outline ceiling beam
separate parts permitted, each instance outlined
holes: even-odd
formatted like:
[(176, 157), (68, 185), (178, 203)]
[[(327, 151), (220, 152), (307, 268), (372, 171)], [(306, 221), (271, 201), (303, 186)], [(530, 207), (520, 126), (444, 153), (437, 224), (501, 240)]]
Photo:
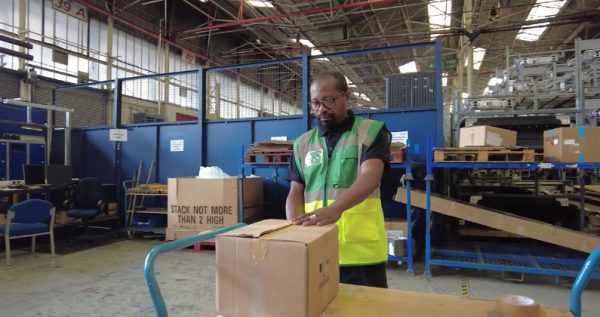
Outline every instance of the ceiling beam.
[(318, 8), (301, 11), (276, 14), (274, 15), (260, 17), (240, 20), (224, 23), (203, 26), (185, 30), (181, 30), (174, 33), (176, 37), (186, 34), (207, 31), (213, 29), (220, 29), (238, 26), (248, 25), (268, 21), (282, 19), (291, 17), (311, 15), (326, 12), (330, 12), (339, 10), (355, 8), (373, 5), (380, 5), (395, 2), (398, 0), (368, 0), (370, 1), (354, 2), (348, 3), (336, 6), (330, 6), (322, 8)]

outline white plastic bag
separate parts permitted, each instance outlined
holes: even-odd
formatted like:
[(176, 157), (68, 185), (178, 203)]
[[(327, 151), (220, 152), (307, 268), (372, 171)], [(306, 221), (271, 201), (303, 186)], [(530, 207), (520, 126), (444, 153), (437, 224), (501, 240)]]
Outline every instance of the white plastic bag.
[(201, 166), (199, 170), (199, 174), (196, 178), (200, 179), (215, 178), (220, 178), (229, 177), (229, 175), (224, 172), (221, 168), (215, 166), (211, 166), (207, 167)]

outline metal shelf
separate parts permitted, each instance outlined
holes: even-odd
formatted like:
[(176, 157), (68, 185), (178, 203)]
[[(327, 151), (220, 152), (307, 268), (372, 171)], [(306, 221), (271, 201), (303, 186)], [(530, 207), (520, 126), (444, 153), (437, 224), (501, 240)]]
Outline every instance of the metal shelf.
[[(431, 263), (433, 265), (474, 269), (480, 269), (497, 271), (568, 277), (576, 277), (583, 266), (585, 258), (581, 253), (536, 245), (528, 248), (521, 246), (505, 244), (477, 243), (463, 243), (459, 245), (451, 245), (432, 249)], [(600, 265), (597, 265), (592, 275), (592, 279), (600, 279)]]
[[(543, 248), (546, 253), (536, 249), (532, 250), (522, 247), (514, 246), (508, 249), (502, 249), (496, 244), (491, 247), (487, 247), (492, 244), (466, 245), (450, 248), (445, 247), (431, 248), (431, 209), (430, 200), (427, 198), (425, 240), (425, 276), (431, 276), (430, 266), (432, 265), (500, 271), (560, 276), (576, 276), (585, 259), (582, 255), (574, 251), (563, 256), (557, 256), (553, 254), (558, 248)], [(433, 143), (428, 139), (427, 144), (426, 162), (427, 174), (425, 179), (426, 183), (426, 194), (429, 199), (431, 192), (431, 186), (434, 179), (433, 174), (433, 168), (459, 169), (464, 168), (501, 169), (556, 170), (571, 169), (579, 171), (589, 169), (600, 169), (600, 162), (587, 163), (583, 162), (571, 163), (558, 162), (554, 163), (544, 162), (527, 163), (523, 162), (433, 162)], [(580, 228), (583, 228), (585, 210), (581, 208), (579, 215)], [(600, 279), (600, 268), (596, 268), (592, 278)], [(582, 172), (578, 172), (580, 184), (584, 189)], [(579, 196), (583, 206), (583, 191)]]
[(555, 162), (553, 163), (545, 162), (527, 163), (517, 162), (432, 162), (429, 167), (436, 168), (474, 168), (507, 169), (528, 169), (530, 170), (541, 169), (600, 169), (600, 163), (567, 163)]
[(167, 209), (163, 208), (157, 208), (155, 209), (151, 208), (147, 208), (149, 209), (141, 210), (128, 210), (125, 212), (130, 213), (136, 212), (134, 213), (139, 214), (164, 214), (164, 215), (168, 214), (168, 213)]

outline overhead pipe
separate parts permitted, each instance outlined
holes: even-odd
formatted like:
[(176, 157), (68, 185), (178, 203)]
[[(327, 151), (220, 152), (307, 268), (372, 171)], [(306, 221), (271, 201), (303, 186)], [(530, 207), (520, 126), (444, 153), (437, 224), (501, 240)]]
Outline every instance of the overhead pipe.
[(186, 34), (216, 29), (220, 29), (244, 25), (253, 24), (290, 17), (303, 16), (346, 9), (350, 9), (363, 7), (373, 5), (387, 4), (388, 3), (396, 2), (399, 0), (368, 0), (370, 1), (358, 2), (353, 2), (340, 5), (326, 7), (306, 10), (302, 11), (276, 14), (269, 16), (259, 17), (224, 23), (203, 26), (185, 30), (175, 31), (173, 36), (177, 37)]

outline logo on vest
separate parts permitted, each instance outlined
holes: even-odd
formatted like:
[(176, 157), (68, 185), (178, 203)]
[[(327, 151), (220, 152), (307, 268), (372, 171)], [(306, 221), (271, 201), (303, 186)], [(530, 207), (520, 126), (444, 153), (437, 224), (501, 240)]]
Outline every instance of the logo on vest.
[(319, 150), (314, 150), (307, 153), (304, 159), (304, 163), (305, 167), (309, 167), (315, 165), (321, 164), (323, 159), (323, 150), (321, 149)]

